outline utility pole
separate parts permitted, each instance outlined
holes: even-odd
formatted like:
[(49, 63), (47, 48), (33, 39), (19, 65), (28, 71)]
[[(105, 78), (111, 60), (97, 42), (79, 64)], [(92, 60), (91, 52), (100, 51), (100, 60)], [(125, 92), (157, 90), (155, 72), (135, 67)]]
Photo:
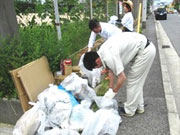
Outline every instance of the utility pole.
[(118, 15), (119, 13), (118, 18), (121, 19), (122, 19), (123, 13), (123, 7), (122, 3), (124, 3), (122, 1), (118, 1), (119, 12)]
[(106, 0), (106, 15), (107, 21), (110, 19), (108, 18), (109, 16), (109, 11), (108, 0)]
[(55, 16), (55, 23), (57, 31), (58, 38), (60, 41), (61, 37), (61, 32), (60, 23), (59, 16), (58, 5), (58, 1), (56, 0), (54, 0), (54, 4)]
[(119, 0), (116, 0), (116, 16), (118, 16), (118, 3), (119, 5), (118, 1)]
[(142, 28), (146, 28), (146, 24), (147, 10), (147, 0), (143, 0), (143, 4), (142, 13)]
[(92, 4), (92, 0), (90, 0), (90, 19), (93, 19), (93, 11)]

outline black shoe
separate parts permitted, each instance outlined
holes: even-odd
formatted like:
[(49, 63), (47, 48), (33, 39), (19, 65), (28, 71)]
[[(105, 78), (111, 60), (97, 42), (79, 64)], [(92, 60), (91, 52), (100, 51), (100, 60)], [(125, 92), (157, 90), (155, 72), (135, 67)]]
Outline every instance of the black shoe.
[(134, 114), (127, 114), (124, 109), (124, 107), (119, 107), (118, 110), (119, 115), (123, 116), (130, 117), (134, 116)]

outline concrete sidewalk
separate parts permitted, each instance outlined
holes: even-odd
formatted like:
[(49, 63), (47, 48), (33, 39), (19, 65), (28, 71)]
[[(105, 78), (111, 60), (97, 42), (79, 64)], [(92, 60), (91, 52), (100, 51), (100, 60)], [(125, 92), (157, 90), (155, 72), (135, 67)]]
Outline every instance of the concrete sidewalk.
[[(147, 105), (145, 108), (145, 113), (143, 114), (138, 114), (131, 118), (123, 117), (122, 118), (123, 121), (119, 127), (117, 135), (169, 135), (170, 133), (168, 119), (168, 115), (163, 86), (163, 82), (162, 77), (160, 62), (158, 46), (157, 41), (155, 25), (153, 15), (149, 15), (146, 25), (146, 29), (143, 32), (147, 37), (150, 40), (155, 44), (156, 48), (156, 56), (150, 71), (147, 77), (144, 88), (144, 100)], [(118, 102), (125, 102), (126, 100), (126, 92), (125, 88), (122, 88), (118, 94), (117, 98)]]

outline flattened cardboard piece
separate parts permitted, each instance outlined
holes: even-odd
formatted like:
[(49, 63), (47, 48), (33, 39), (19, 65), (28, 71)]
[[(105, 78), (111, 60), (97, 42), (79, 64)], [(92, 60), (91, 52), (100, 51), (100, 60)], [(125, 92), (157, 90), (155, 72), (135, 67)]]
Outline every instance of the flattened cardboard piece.
[(26, 93), (25, 89), (23, 87), (19, 77), (18, 78), (18, 73), (16, 73), (22, 69), (22, 67), (11, 71), (10, 72), (11, 75), (15, 86), (18, 94), (18, 96), (20, 100), (21, 105), (24, 112), (31, 108), (32, 107), (28, 104), (29, 100), (28, 95)]
[(44, 56), (39, 59), (35, 61), (30, 65), (21, 69), (18, 73), (19, 76), (23, 86), (31, 102), (32, 100), (34, 103), (37, 99), (38, 94), (42, 92), (44, 89), (48, 88), (49, 83), (50, 84), (55, 83), (55, 80), (51, 71), (50, 70), (49, 64), (47, 58)]
[(78, 66), (72, 66), (72, 72), (80, 72), (80, 67)]
[[(79, 60), (82, 55), (86, 52), (87, 52), (88, 48), (89, 47), (84, 47), (84, 48), (78, 51), (72, 55), (71, 56), (72, 59), (75, 55), (76, 56), (78, 60)], [(95, 41), (97, 42), (94, 43), (94, 47), (91, 49), (96, 50), (98, 49), (96, 48), (99, 48), (105, 41), (105, 39), (103, 38), (101, 38)]]
[(68, 76), (62, 75), (58, 75), (60, 76), (55, 76), (56, 85), (58, 85)]

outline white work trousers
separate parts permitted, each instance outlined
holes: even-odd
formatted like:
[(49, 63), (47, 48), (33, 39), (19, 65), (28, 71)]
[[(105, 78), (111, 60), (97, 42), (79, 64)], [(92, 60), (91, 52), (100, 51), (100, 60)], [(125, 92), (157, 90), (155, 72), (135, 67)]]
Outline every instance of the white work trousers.
[(126, 88), (127, 92), (127, 100), (124, 104), (124, 108), (126, 113), (131, 114), (135, 114), (135, 112), (137, 109), (142, 110), (144, 109), (143, 89), (143, 88), (145, 81), (146, 78), (152, 64), (156, 53), (156, 49), (152, 42), (150, 45), (146, 47), (146, 48), (139, 51), (137, 55), (134, 59), (131, 66), (129, 71), (128, 71)]

